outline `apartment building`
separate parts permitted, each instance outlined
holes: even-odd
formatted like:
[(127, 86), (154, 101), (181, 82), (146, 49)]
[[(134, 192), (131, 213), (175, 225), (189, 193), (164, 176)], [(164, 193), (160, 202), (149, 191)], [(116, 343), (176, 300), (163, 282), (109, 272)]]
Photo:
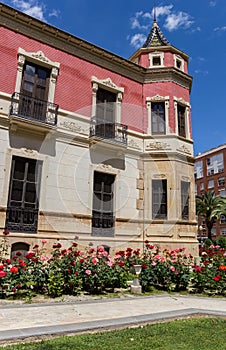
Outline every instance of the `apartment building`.
[[(214, 191), (215, 195), (226, 197), (226, 144), (224, 144), (197, 155), (195, 158), (195, 192), (200, 195), (207, 191)], [(222, 215), (219, 222), (216, 222), (212, 230), (212, 236), (214, 241), (219, 235), (226, 236), (226, 217)], [(198, 222), (199, 230), (199, 237), (205, 238), (207, 235), (204, 220), (199, 219), (199, 224)]]

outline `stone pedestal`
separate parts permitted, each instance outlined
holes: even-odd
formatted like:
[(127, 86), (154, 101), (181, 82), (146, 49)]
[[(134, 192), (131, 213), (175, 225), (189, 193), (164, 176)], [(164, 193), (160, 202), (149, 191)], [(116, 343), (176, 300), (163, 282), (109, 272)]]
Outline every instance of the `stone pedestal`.
[(136, 279), (135, 277), (131, 285), (131, 293), (138, 294), (142, 294), (142, 288), (139, 281), (139, 278), (136, 277)]

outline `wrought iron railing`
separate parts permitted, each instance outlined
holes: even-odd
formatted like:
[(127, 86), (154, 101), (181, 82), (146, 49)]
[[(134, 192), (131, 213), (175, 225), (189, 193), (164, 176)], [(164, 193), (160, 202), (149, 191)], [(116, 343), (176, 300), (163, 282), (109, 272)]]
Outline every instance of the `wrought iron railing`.
[(37, 232), (38, 218), (38, 209), (28, 208), (23, 208), (11, 206), (7, 208), (6, 217), (6, 229), (13, 232), (26, 232), (35, 233)]
[(28, 119), (38, 121), (50, 125), (56, 125), (57, 121), (58, 105), (42, 100), (30, 97), (25, 94), (14, 92), (11, 98), (10, 115), (14, 115)]
[(92, 236), (111, 237), (115, 236), (114, 235), (115, 217), (114, 218), (113, 214), (105, 214), (94, 212), (93, 211), (92, 220)]
[(114, 123), (100, 120), (100, 119), (93, 118), (91, 119), (90, 132), (90, 137), (94, 137), (94, 136), (99, 138), (106, 139), (114, 141), (117, 141), (124, 144), (127, 144), (127, 131), (128, 127), (127, 126), (120, 123)]

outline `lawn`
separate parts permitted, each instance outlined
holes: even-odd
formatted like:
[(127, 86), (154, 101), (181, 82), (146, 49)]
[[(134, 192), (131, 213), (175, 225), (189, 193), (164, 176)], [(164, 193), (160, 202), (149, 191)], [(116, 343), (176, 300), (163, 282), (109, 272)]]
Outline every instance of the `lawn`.
[(159, 323), (146, 326), (142, 326), (134, 328), (91, 334), (86, 334), (68, 337), (66, 336), (57, 338), (47, 341), (42, 341), (38, 343), (34, 343), (14, 345), (0, 348), (6, 350), (94, 350), (165, 350), (211, 350), (215, 349), (220, 350), (226, 350), (225, 340), (226, 336), (226, 320), (214, 318), (192, 318), (190, 319), (180, 320), (163, 323)]

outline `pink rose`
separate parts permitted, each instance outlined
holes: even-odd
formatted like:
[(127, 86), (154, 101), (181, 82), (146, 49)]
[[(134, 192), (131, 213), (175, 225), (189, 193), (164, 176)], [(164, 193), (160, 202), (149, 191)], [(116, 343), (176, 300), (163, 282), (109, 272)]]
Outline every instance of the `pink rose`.
[(91, 270), (88, 269), (84, 272), (88, 275), (92, 274), (91, 273)]

